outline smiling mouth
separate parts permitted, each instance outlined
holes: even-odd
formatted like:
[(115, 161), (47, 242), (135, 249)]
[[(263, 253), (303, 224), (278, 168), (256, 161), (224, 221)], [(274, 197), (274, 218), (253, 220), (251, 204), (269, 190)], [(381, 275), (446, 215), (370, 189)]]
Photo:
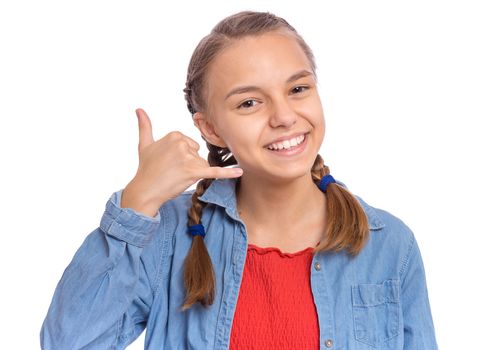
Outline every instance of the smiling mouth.
[(299, 136), (291, 138), (292, 139), (285, 140), (278, 142), (272, 143), (266, 146), (266, 148), (273, 151), (288, 150), (293, 149), (298, 146), (302, 144), (305, 140), (306, 136), (305, 134)]

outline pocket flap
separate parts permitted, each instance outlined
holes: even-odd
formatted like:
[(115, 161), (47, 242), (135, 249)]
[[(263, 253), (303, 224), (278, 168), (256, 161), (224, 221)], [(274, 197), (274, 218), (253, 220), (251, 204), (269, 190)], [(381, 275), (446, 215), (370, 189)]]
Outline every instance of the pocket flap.
[(395, 303), (399, 302), (399, 280), (387, 280), (382, 283), (378, 284), (360, 284), (352, 286), (353, 306), (362, 307), (366, 307), (380, 305), (386, 303)]

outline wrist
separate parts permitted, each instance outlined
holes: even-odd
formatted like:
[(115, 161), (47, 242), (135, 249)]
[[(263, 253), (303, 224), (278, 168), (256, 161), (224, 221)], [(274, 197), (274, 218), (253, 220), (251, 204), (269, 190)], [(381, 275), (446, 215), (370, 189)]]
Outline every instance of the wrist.
[(155, 217), (161, 204), (156, 203), (148, 197), (145, 193), (135, 180), (133, 179), (124, 189), (121, 196), (121, 202), (120, 204), (121, 208), (130, 208), (137, 212), (145, 215), (151, 217)]

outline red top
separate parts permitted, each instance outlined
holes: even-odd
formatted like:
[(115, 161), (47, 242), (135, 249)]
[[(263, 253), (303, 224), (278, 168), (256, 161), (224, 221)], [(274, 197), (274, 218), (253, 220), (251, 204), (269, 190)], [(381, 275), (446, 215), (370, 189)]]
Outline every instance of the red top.
[(313, 248), (308, 248), (295, 253), (283, 253), (277, 248), (262, 248), (249, 244), (245, 266), (232, 327), (229, 350), (240, 349), (319, 349), (319, 333), (318, 320), (310, 283), (310, 272)]

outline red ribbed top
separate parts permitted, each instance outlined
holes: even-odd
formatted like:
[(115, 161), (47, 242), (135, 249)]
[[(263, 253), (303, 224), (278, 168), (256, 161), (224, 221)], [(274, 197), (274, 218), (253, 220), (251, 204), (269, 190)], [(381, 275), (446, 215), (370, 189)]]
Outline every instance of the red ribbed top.
[(319, 349), (319, 335), (318, 320), (310, 283), (310, 272), (313, 248), (308, 248), (295, 253), (283, 253), (279, 248), (261, 248), (249, 243), (246, 261), (231, 333), (229, 350), (242, 349)]

